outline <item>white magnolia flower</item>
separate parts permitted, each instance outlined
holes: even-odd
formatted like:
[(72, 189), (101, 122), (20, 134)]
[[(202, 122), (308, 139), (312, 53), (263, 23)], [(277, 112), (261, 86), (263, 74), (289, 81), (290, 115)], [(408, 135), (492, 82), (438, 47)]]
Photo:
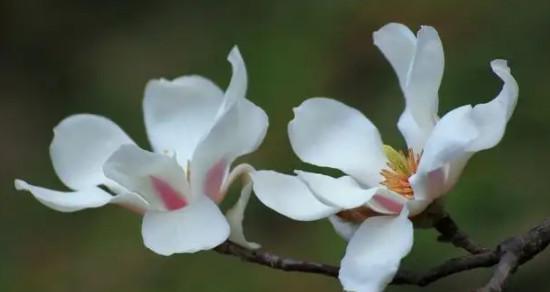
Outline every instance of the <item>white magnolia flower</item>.
[[(55, 128), (50, 153), (54, 169), (63, 183), (74, 191), (62, 192), (31, 185), (21, 180), (15, 180), (16, 189), (29, 191), (43, 204), (58, 211), (69, 212), (115, 203), (143, 213), (142, 235), (146, 246), (158, 254), (167, 255), (184, 252), (193, 252), (213, 248), (228, 238), (244, 246), (254, 248), (258, 245), (246, 241), (242, 232), (242, 216), (251, 191), (250, 182), (244, 186), (240, 200), (228, 213), (229, 224), (217, 205), (224, 197), (229, 186), (234, 179), (252, 168), (243, 164), (229, 172), (231, 163), (239, 156), (252, 152), (259, 146), (265, 135), (269, 120), (264, 111), (245, 98), (247, 86), (247, 76), (245, 64), (236, 46), (227, 57), (233, 70), (231, 81), (225, 93), (209, 80), (199, 76), (182, 76), (171, 81), (162, 79), (150, 81), (146, 86), (143, 104), (146, 130), (154, 152), (142, 150), (113, 122), (101, 116), (86, 114), (75, 115), (65, 119)], [(114, 196), (103, 190), (100, 185), (106, 187)]]
[(438, 90), (443, 73), (444, 61), (442, 45), (435, 28), (423, 26), (415, 36), (405, 25), (391, 23), (374, 33), (374, 42), (389, 61), (397, 74), (406, 102), (405, 109), (398, 122), (398, 127), (405, 139), (409, 149), (404, 153), (384, 145), (375, 126), (360, 112), (337, 101), (325, 98), (310, 98), (294, 110), (295, 117), (288, 126), (290, 141), (296, 154), (305, 162), (319, 166), (339, 169), (347, 175), (337, 178), (310, 172), (296, 171), (296, 177), (271, 171), (259, 171), (253, 175), (254, 190), (261, 201), (270, 208), (293, 219), (307, 221), (329, 217), (337, 232), (349, 241), (341, 266), (339, 277), (344, 289), (354, 291), (380, 291), (393, 279), (402, 258), (409, 253), (413, 243), (413, 226), (409, 218), (419, 214), (432, 202), (448, 191), (454, 185), (466, 163), (475, 152), (493, 147), (501, 140), (507, 123), (515, 107), (518, 94), (518, 86), (504, 60), (491, 61), (492, 70), (504, 81), (504, 86), (496, 98), (487, 103), (474, 106), (466, 105), (452, 110), (440, 119), (438, 115)]

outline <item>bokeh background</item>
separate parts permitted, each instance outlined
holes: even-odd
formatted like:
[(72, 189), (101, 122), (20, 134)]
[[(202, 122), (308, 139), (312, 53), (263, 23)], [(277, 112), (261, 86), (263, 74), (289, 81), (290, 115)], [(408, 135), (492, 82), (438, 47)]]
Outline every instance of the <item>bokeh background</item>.
[[(42, 186), (63, 188), (52, 169), (48, 154), (53, 128), (63, 118), (74, 113), (89, 112), (110, 117), (144, 147), (148, 147), (142, 120), (141, 99), (146, 80), (161, 77), (173, 78), (188, 73), (206, 75), (225, 89), (231, 74), (225, 57), (234, 44), (238, 44), (247, 64), (250, 78), (249, 97), (269, 114), (271, 127), (261, 149), (244, 159), (260, 169), (275, 169), (286, 172), (305, 167), (291, 152), (285, 126), (292, 117), (292, 108), (311, 96), (330, 96), (360, 109), (378, 126), (387, 144), (404, 147), (395, 125), (404, 103), (393, 70), (372, 43), (372, 32), (391, 21), (403, 22), (416, 30), (424, 23), (437, 27), (445, 47), (446, 69), (440, 93), (440, 114), (462, 104), (484, 102), (494, 97), (502, 85), (488, 68), (493, 58), (507, 58), (520, 86), (520, 100), (503, 141), (494, 149), (478, 154), (472, 159), (457, 187), (449, 195), (446, 208), (473, 238), (490, 247), (510, 235), (521, 233), (550, 215), (550, 194), (548, 190), (550, 155), (550, 1), (360, 1), (356, 0), (254, 1), (139, 1), (5, 0), (0, 2), (0, 106), (0, 291), (339, 291), (337, 280), (314, 275), (287, 273), (249, 264), (211, 252), (161, 257), (144, 248), (140, 234), (140, 217), (115, 206), (68, 214), (59, 213), (42, 206), (28, 194), (13, 190), (13, 178), (23, 178)], [(307, 223), (291, 221), (276, 214), (253, 199), (247, 212), (246, 227), (249, 238), (259, 241), (268, 249), (281, 254), (337, 264), (346, 247), (327, 221)], [(437, 234), (431, 230), (416, 230), (415, 247), (402, 266), (421, 272), (451, 256), (462, 255), (462, 251), (435, 241)], [(520, 269), (510, 282), (510, 291), (550, 291), (547, 277), (550, 270), (550, 255), (548, 251)], [(476, 270), (441, 280), (424, 289), (410, 286), (392, 287), (388, 291), (468, 291), (485, 283), (491, 270)], [(228, 201), (236, 200), (236, 189)]]

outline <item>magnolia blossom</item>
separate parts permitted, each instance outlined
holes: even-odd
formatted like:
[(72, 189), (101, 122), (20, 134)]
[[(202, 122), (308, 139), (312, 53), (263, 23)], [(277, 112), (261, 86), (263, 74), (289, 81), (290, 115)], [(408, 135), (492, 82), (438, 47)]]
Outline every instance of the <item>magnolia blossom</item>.
[(245, 184), (240, 200), (227, 214), (228, 222), (216, 204), (223, 200), (229, 185), (235, 178), (252, 168), (246, 165), (237, 166), (230, 172), (230, 165), (237, 157), (254, 151), (264, 138), (269, 121), (264, 111), (245, 98), (247, 86), (247, 76), (245, 64), (236, 46), (227, 57), (233, 70), (231, 81), (225, 93), (207, 78), (192, 75), (180, 77), (171, 81), (163, 79), (150, 81), (146, 86), (143, 104), (146, 130), (154, 152), (141, 149), (116, 124), (104, 117), (88, 114), (81, 114), (68, 117), (55, 128), (50, 153), (54, 169), (63, 183), (74, 191), (68, 192), (57, 191), (31, 185), (21, 180), (15, 180), (16, 189), (29, 191), (43, 204), (58, 211), (69, 212), (102, 206), (109, 203), (119, 204), (143, 214), (142, 234), (145, 245), (158, 254), (169, 255), (174, 253), (191, 252), (213, 248), (228, 238), (246, 247), (255, 248), (256, 244), (247, 242), (242, 232), (243, 213), (251, 191), (250, 183)]
[(288, 126), (289, 137), (294, 151), (302, 161), (319, 166), (338, 169), (347, 175), (336, 178), (316, 173), (295, 170), (296, 175), (287, 175), (271, 171), (260, 171), (252, 175), (255, 193), (264, 204), (282, 214), (296, 220), (309, 221), (328, 217), (339, 234), (349, 241), (338, 277), (346, 291), (380, 291), (389, 283), (395, 274), (402, 258), (409, 253), (413, 243), (413, 225), (409, 219), (419, 214), (429, 205), (452, 188), (469, 159), (476, 152), (493, 147), (500, 141), (517, 102), (518, 86), (504, 60), (491, 61), (491, 69), (504, 83), (499, 95), (488, 103), (459, 107), (438, 118), (438, 92), (444, 68), (443, 48), (436, 29), (424, 25), (416, 35), (402, 24), (390, 23), (374, 33), (374, 42), (391, 64), (396, 73), (405, 98), (405, 108), (397, 124), (408, 146), (407, 151), (398, 151), (384, 144), (376, 127), (360, 112), (335, 100), (324, 98), (310, 98), (294, 110), (295, 116)]

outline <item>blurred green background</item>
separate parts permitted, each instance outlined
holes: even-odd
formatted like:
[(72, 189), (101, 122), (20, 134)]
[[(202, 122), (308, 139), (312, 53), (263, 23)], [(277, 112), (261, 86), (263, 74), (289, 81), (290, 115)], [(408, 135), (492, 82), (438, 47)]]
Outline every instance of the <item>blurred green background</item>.
[[(261, 149), (244, 159), (260, 169), (275, 169), (286, 172), (305, 167), (290, 150), (285, 126), (292, 117), (292, 108), (311, 96), (330, 96), (362, 110), (378, 127), (388, 145), (404, 146), (395, 125), (404, 103), (394, 72), (372, 42), (372, 32), (391, 21), (403, 22), (416, 31), (422, 23), (436, 26), (444, 43), (447, 67), (440, 92), (440, 114), (462, 104), (484, 102), (494, 97), (502, 85), (490, 71), (489, 62), (495, 58), (507, 58), (520, 86), (520, 101), (503, 140), (496, 148), (474, 156), (456, 188), (450, 194), (446, 205), (457, 221), (473, 238), (490, 247), (508, 236), (524, 232), (550, 214), (550, 195), (548, 191), (550, 135), (550, 1), (374, 1), (363, 0), (249, 1), (115, 1), (24, 0), (0, 2), (0, 191), (0, 291), (340, 291), (338, 281), (320, 276), (280, 272), (211, 252), (163, 257), (152, 253), (142, 245), (139, 217), (115, 206), (68, 214), (59, 213), (42, 206), (28, 194), (13, 191), (13, 178), (23, 178), (38, 185), (62, 189), (47, 155), (53, 127), (67, 115), (86, 112), (109, 116), (143, 146), (148, 147), (142, 120), (141, 105), (144, 84), (152, 78), (199, 74), (209, 77), (225, 88), (231, 75), (226, 56), (233, 44), (238, 44), (249, 69), (249, 98), (268, 112), (271, 126)], [(245, 222), (249, 238), (260, 242), (268, 249), (281, 254), (337, 264), (346, 247), (327, 221), (308, 223), (294, 222), (273, 213), (253, 198)], [(421, 272), (449, 257), (464, 254), (458, 249), (436, 242), (433, 230), (417, 230), (414, 249), (402, 266)], [(510, 291), (550, 291), (547, 276), (550, 269), (549, 250), (519, 270), (510, 283)], [(468, 291), (485, 283), (491, 270), (477, 270), (444, 279), (425, 288), (407, 286), (391, 287), (388, 291)], [(235, 189), (229, 200), (236, 200)]]

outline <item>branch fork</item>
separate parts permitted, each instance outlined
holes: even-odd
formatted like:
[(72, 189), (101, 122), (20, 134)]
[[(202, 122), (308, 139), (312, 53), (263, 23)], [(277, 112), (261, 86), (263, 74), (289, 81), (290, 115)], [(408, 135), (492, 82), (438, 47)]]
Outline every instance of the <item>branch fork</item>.
[[(488, 249), (477, 244), (461, 231), (449, 214), (445, 213), (436, 220), (433, 227), (440, 233), (438, 240), (442, 242), (447, 242), (467, 251), (469, 255), (449, 259), (423, 273), (419, 273), (401, 269), (397, 273), (391, 284), (396, 285), (407, 285), (426, 286), (436, 281), (454, 274), (475, 269), (496, 266), (492, 276), (486, 285), (476, 290), (478, 292), (495, 292), (502, 291), (511, 275), (522, 265), (526, 263), (543, 251), (550, 243), (550, 217), (525, 233), (517, 236), (511, 237), (503, 241), (493, 249)], [(264, 250), (249, 250), (230, 241), (226, 241), (214, 249), (217, 253), (235, 256), (244, 261), (269, 267), (278, 270), (317, 274), (330, 277), (338, 277), (339, 266), (332, 265), (280, 256)]]

